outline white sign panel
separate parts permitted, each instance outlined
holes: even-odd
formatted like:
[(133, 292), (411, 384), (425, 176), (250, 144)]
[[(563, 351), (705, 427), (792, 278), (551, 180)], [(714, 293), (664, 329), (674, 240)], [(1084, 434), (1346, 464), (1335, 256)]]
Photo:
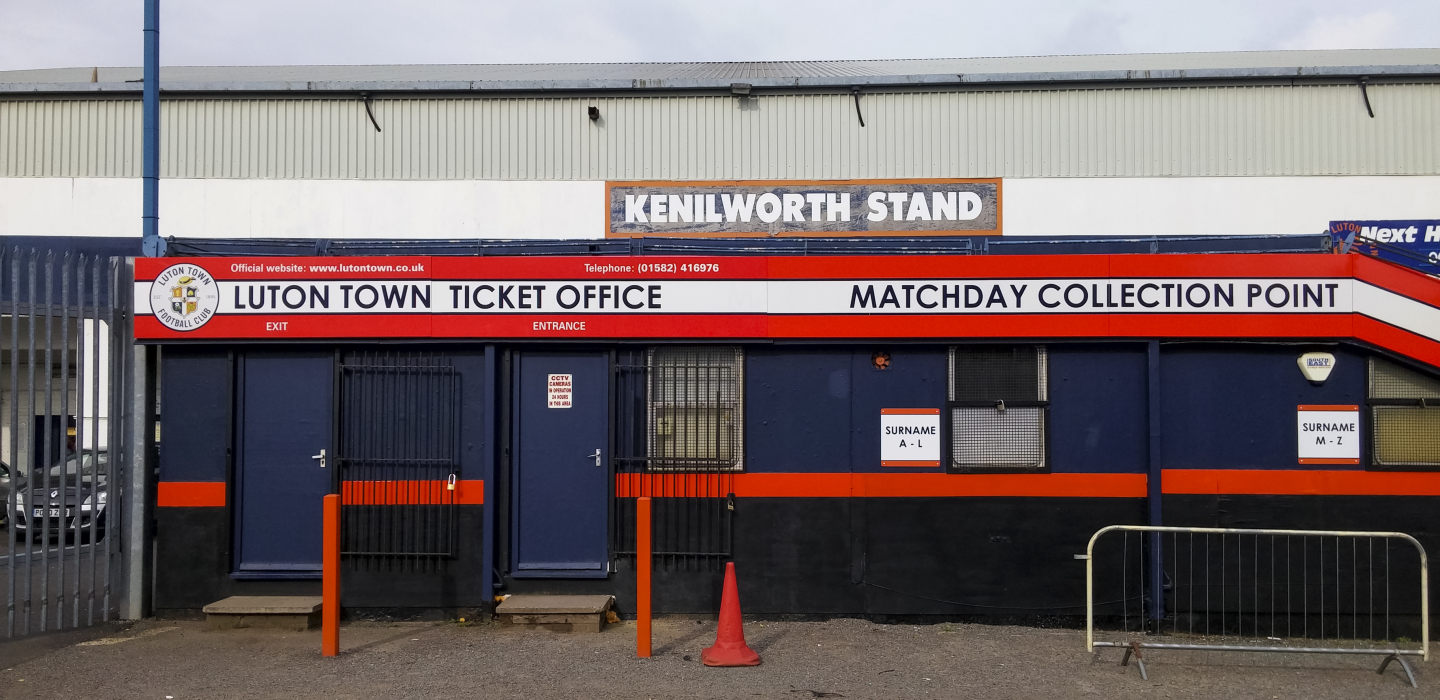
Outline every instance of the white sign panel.
[(1303, 405), (1298, 407), (1297, 416), (1298, 456), (1300, 464), (1360, 464), (1360, 414), (1357, 405)]
[(881, 411), (881, 465), (885, 467), (937, 467), (941, 465), (940, 437), (940, 410), (933, 408), (909, 409), (896, 409), (888, 408)]
[(573, 387), (571, 374), (549, 374), (547, 380), (547, 407), (553, 409), (558, 408), (569, 409), (572, 405)]
[[(384, 279), (330, 280), (308, 278), (260, 281), (214, 280), (203, 294), (211, 315), (415, 314), (420, 313), (467, 315), (537, 314), (563, 315), (724, 314), (788, 315), (1045, 314), (1296, 313), (1332, 314), (1353, 312), (1351, 279), (1295, 278), (1201, 279), (1197, 278), (1075, 279), (869, 280), (584, 280)], [(139, 280), (135, 287), (138, 314), (161, 314), (170, 302), (170, 288)]]

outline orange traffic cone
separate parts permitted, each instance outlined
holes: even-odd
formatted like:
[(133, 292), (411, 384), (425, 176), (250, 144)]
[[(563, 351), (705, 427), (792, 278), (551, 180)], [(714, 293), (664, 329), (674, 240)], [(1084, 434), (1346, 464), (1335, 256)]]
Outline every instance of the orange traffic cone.
[(733, 562), (727, 562), (717, 636), (715, 645), (702, 651), (701, 658), (704, 665), (721, 667), (750, 666), (759, 665), (761, 661), (760, 656), (746, 645), (744, 635), (734, 566)]

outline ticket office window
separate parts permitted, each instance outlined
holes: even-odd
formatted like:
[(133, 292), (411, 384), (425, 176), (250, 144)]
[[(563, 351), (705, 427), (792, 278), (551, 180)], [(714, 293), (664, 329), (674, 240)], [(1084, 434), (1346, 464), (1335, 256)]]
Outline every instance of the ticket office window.
[(1440, 380), (1372, 356), (1368, 370), (1368, 405), (1371, 428), (1371, 468), (1381, 470), (1440, 470)]
[(1008, 472), (1031, 473), (1048, 471), (1048, 368), (1046, 347), (1034, 345), (974, 345), (950, 347), (949, 354), (947, 414), (948, 470), (954, 472)]
[(657, 346), (647, 349), (646, 414), (647, 466), (650, 471), (713, 472), (743, 472), (743, 350), (735, 346)]

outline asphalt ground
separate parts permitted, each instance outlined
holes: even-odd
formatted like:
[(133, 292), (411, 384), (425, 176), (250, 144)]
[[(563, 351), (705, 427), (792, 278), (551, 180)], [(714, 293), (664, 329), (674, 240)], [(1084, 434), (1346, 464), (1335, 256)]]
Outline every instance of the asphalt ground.
[(1323, 699), (1440, 697), (1440, 678), (1428, 672), (1430, 664), (1415, 662), (1420, 689), (1412, 689), (1394, 663), (1383, 676), (1374, 674), (1379, 659), (1354, 657), (1148, 651), (1149, 681), (1142, 681), (1134, 666), (1121, 667), (1119, 650), (1085, 651), (1083, 631), (967, 624), (889, 625), (849, 619), (820, 622), (746, 622), (747, 639), (764, 658), (761, 667), (712, 669), (701, 665), (699, 651), (714, 641), (715, 622), (667, 618), (655, 621), (653, 658), (636, 659), (633, 621), (611, 625), (601, 634), (568, 634), (483, 623), (354, 623), (343, 626), (341, 656), (321, 658), (319, 634), (247, 629), (212, 631), (202, 622), (149, 621), (101, 628), (88, 635), (0, 643), (0, 697), (185, 700), (204, 698), (780, 698), (838, 697), (851, 698), (1285, 698)]

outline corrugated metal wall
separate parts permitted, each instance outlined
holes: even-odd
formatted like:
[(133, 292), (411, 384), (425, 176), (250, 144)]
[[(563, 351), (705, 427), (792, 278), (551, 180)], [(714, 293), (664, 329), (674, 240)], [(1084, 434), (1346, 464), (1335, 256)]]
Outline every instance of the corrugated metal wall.
[[(377, 99), (372, 103), (384, 133), (375, 133), (357, 99), (172, 99), (163, 104), (163, 176), (185, 178), (454, 179), (712, 179), (946, 177), (1065, 177), (1440, 174), (1440, 84), (1391, 84), (1368, 89), (1377, 118), (1367, 118), (1358, 88), (1352, 85), (1087, 89), (866, 94), (862, 99), (867, 127), (859, 127), (850, 95), (776, 95), (744, 100), (729, 96)], [(139, 177), (140, 108), (137, 100), (0, 100), (0, 177)], [(587, 105), (599, 106), (603, 119), (595, 125), (585, 115)]]

